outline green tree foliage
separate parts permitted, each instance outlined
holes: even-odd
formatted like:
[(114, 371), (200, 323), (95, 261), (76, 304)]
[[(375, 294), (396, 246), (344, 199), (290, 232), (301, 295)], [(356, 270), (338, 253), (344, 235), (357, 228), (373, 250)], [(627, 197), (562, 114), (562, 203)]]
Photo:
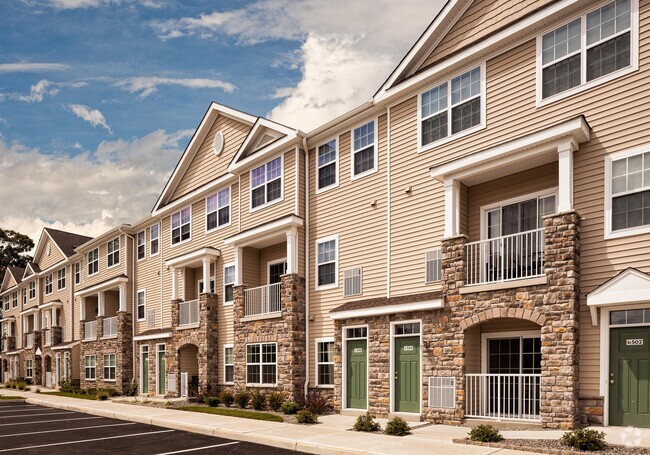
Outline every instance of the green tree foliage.
[(28, 254), (34, 247), (34, 243), (32, 239), (26, 235), (15, 231), (0, 228), (0, 283), (4, 279), (4, 275), (8, 266), (26, 267), (28, 261), (34, 259)]

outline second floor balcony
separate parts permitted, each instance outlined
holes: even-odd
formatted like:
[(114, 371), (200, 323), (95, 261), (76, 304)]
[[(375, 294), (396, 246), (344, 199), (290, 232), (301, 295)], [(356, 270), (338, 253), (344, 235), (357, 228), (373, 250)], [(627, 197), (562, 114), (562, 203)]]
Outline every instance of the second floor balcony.
[(199, 299), (194, 299), (196, 300), (192, 300), (179, 303), (179, 327), (189, 327), (198, 325), (200, 321), (199, 306)]
[(102, 319), (102, 338), (116, 337), (118, 333), (118, 319), (116, 315), (112, 317)]
[(282, 283), (275, 283), (273, 284), (246, 289), (244, 295), (244, 317), (264, 315), (271, 315), (275, 313), (280, 313), (281, 309), (281, 289)]
[(35, 342), (35, 334), (33, 333), (27, 333), (25, 337), (25, 348), (30, 349), (34, 348)]
[(97, 321), (88, 321), (84, 322), (84, 335), (83, 339), (86, 341), (95, 340), (97, 339)]

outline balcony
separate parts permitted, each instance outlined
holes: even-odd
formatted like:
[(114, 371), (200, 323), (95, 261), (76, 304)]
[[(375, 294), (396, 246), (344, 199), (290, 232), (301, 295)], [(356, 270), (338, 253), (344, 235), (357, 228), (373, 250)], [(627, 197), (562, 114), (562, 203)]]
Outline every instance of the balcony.
[(26, 335), (26, 343), (25, 347), (28, 349), (29, 349), (33, 348), (34, 344), (34, 333), (29, 333), (27, 334)]
[(199, 300), (192, 300), (179, 303), (179, 327), (184, 327), (198, 325), (199, 323)]
[(2, 341), (2, 351), (4, 352), (8, 352), (9, 350), (9, 340), (8, 338), (4, 338)]
[(268, 315), (275, 313), (279, 313), (281, 310), (281, 282), (269, 285), (256, 287), (245, 290), (245, 306), (244, 317)]
[(96, 340), (97, 338), (97, 322), (95, 321), (87, 321), (89, 322), (84, 322), (84, 340), (87, 341), (92, 340)]
[(117, 316), (109, 318), (103, 318), (102, 330), (103, 328), (102, 337), (104, 338), (113, 337), (117, 336)]
[(45, 329), (44, 332), (44, 346), (51, 346), (52, 344), (52, 331), (49, 329)]
[(539, 277), (544, 275), (544, 228), (519, 233), (465, 244), (465, 253), (467, 269), (466, 285), (473, 285), (497, 283), (514, 280)]
[(465, 378), (466, 386), (466, 404), (465, 417), (494, 419), (499, 420), (515, 420), (536, 422), (540, 420), (540, 396), (541, 374), (466, 374)]

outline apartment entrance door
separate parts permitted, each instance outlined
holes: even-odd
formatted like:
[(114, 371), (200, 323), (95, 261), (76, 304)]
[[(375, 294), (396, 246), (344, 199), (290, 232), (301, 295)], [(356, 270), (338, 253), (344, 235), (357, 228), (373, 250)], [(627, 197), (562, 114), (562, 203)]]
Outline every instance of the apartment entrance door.
[(148, 394), (149, 390), (149, 346), (143, 345), (141, 348), (141, 371), (141, 394)]
[(395, 378), (395, 411), (400, 412), (408, 412), (419, 413), (420, 409), (420, 336), (412, 336), (406, 337), (395, 338)]
[(363, 339), (347, 340), (347, 362), (346, 366), (347, 400), (347, 408), (362, 409), (367, 409), (367, 340)]

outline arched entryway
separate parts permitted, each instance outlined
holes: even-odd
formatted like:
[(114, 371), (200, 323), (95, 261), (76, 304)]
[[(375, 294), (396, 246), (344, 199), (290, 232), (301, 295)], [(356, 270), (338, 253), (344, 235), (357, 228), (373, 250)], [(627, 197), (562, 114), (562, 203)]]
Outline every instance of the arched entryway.
[(182, 397), (190, 397), (198, 395), (199, 374), (198, 355), (198, 347), (193, 344), (185, 344), (179, 350), (180, 395)]
[(54, 387), (55, 383), (52, 358), (47, 354), (43, 359), (43, 365), (44, 383), (45, 387), (49, 388)]
[(1, 371), (0, 376), (1, 374), (1, 379), (2, 383), (6, 382), (8, 379), (7, 375), (8, 371), (8, 364), (7, 359), (3, 359), (2, 362), (1, 367)]
[(541, 327), (537, 322), (537, 318), (495, 317), (482, 317), (480, 322), (465, 328), (465, 417), (492, 418), (502, 420), (540, 421), (541, 377), (542, 370)]

